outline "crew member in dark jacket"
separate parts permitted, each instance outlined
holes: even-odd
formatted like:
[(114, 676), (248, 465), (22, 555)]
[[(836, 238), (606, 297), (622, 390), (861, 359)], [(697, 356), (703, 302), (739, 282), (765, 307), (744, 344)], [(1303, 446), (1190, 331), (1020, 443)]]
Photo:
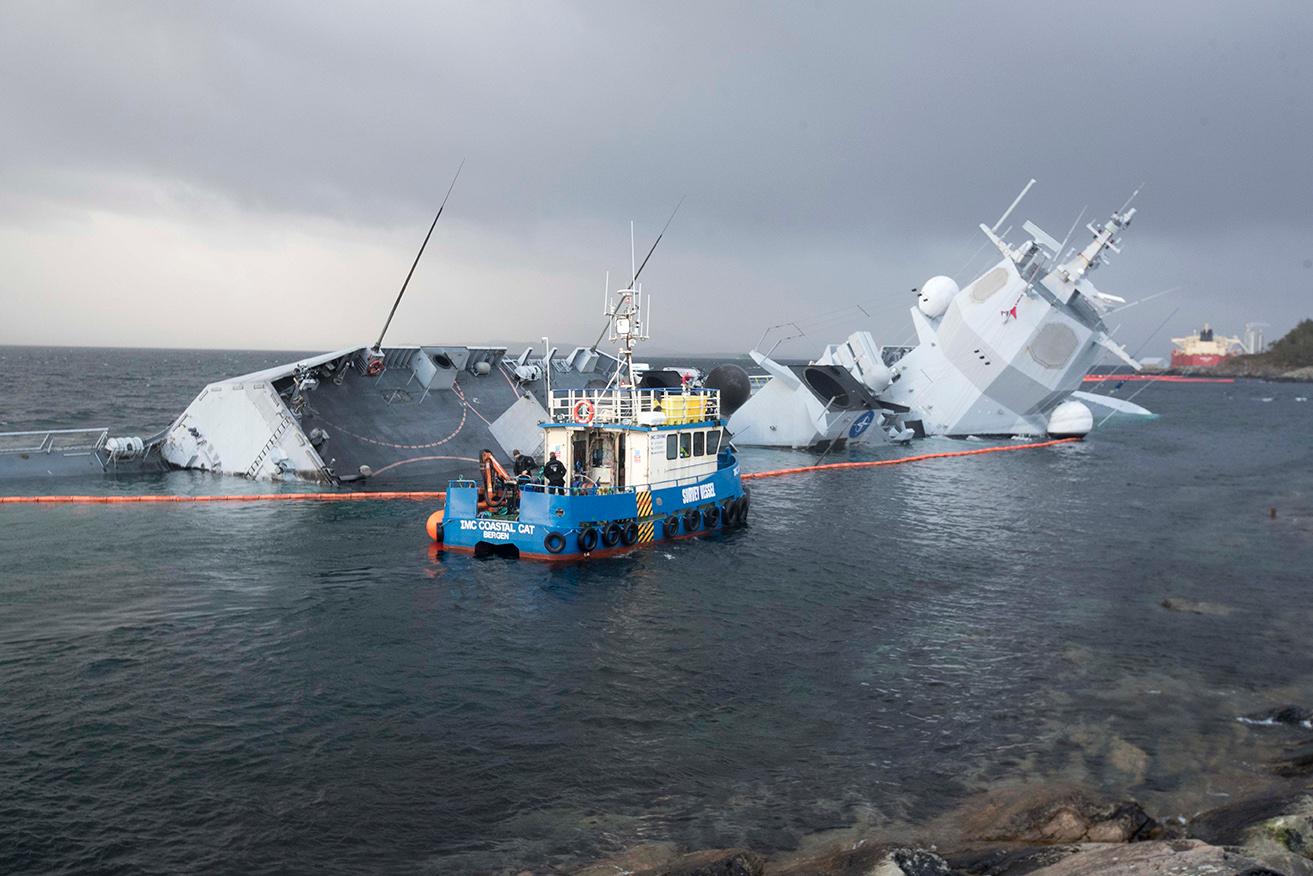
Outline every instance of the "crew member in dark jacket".
[(567, 471), (561, 460), (558, 460), (556, 452), (551, 452), (549, 461), (545, 465), (543, 473), (547, 484), (553, 487), (564, 487)]
[(517, 449), (513, 451), (513, 472), (517, 479), (523, 476), (526, 480), (531, 479), (536, 468), (536, 461), (532, 455), (522, 455)]

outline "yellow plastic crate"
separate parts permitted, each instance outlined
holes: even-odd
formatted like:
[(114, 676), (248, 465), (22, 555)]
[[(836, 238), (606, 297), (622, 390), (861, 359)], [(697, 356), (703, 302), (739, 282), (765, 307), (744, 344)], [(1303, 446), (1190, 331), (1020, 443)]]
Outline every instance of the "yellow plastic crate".
[(696, 422), (707, 418), (707, 403), (705, 397), (697, 395), (677, 395), (671, 394), (664, 397), (661, 401), (662, 410), (666, 415), (666, 423), (673, 424)]

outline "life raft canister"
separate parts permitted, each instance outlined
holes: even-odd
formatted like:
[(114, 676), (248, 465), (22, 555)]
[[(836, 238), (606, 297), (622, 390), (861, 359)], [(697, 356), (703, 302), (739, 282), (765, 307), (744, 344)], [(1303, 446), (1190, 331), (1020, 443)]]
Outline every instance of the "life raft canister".
[(566, 542), (565, 538), (560, 532), (551, 532), (544, 538), (544, 546), (549, 553), (558, 554), (564, 549)]
[(595, 418), (596, 410), (594, 403), (590, 400), (586, 399), (582, 399), (576, 402), (572, 410), (572, 414), (574, 421), (586, 424), (591, 424)]

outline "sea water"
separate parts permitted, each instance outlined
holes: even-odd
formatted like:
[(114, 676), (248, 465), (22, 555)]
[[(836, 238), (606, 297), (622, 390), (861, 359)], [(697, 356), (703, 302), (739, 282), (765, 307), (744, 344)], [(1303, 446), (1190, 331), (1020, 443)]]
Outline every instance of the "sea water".
[[(1155, 814), (1192, 813), (1263, 779), (1263, 761), (1290, 731), (1241, 723), (1236, 717), (1287, 701), (1313, 706), (1313, 445), (1313, 406), (1297, 384), (1126, 384), (1157, 418), (1114, 417), (1082, 444), (754, 482), (750, 527), (570, 567), (434, 554), (423, 529), (430, 506), (415, 502), (45, 506), (0, 506), (0, 871), (485, 872), (575, 866), (643, 841), (785, 850), (826, 829), (922, 821), (997, 783), (1068, 780), (1139, 799)], [(101, 425), (145, 435), (165, 426), (208, 381), (288, 360), (278, 353), (0, 348), (0, 429)], [(60, 491), (205, 493), (278, 489), (193, 472), (61, 485)], [(833, 453), (827, 462), (982, 446), (933, 438), (913, 446)], [(811, 463), (809, 454), (747, 450), (744, 467), (757, 470)], [(1201, 613), (1165, 610), (1164, 598), (1203, 604)]]

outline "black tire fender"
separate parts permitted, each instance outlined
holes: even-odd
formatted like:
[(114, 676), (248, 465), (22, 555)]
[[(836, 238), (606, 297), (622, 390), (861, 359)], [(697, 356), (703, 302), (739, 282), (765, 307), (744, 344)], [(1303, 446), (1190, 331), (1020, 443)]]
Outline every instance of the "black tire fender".
[(624, 544), (628, 546), (635, 544), (638, 540), (639, 536), (639, 529), (636, 523), (632, 521), (623, 527), (621, 538)]
[(551, 532), (544, 538), (544, 546), (547, 551), (552, 554), (559, 554), (564, 548), (566, 544), (566, 539), (560, 532)]
[(586, 553), (593, 551), (597, 546), (599, 538), (598, 532), (595, 528), (589, 527), (581, 530), (578, 536), (578, 541), (580, 550)]
[(618, 523), (611, 523), (604, 530), (602, 536), (602, 542), (605, 547), (611, 547), (617, 544), (620, 540), (622, 536), (622, 529)]

